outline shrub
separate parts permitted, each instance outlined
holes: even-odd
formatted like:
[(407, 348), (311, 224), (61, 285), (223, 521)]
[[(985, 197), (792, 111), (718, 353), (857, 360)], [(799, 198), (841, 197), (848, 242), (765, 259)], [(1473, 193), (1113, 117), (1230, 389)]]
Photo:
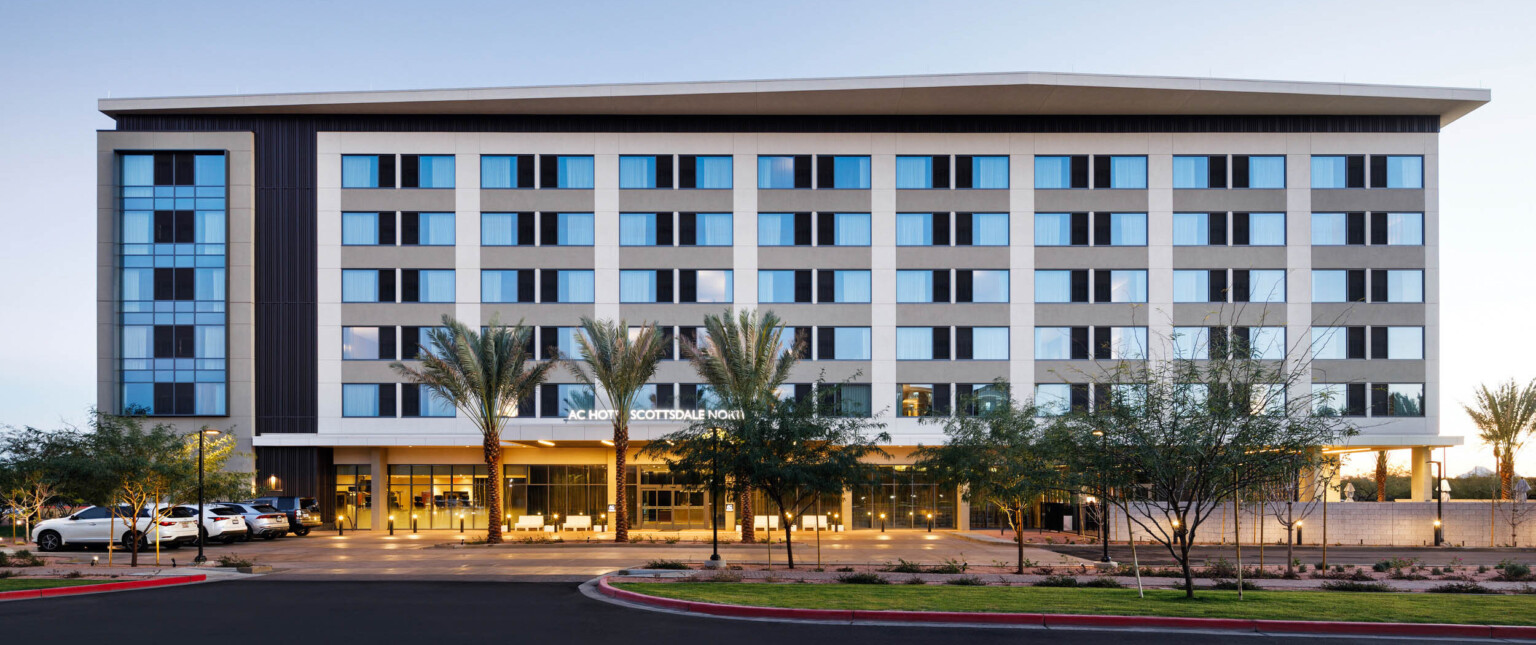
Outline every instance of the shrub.
[(987, 583), (977, 576), (968, 576), (970, 575), (951, 578), (945, 580), (944, 584), (948, 585), (965, 586), (986, 586)]
[(743, 578), (742, 574), (728, 570), (718, 570), (711, 574), (701, 574), (693, 576), (689, 579), (699, 582), (740, 582)]
[(1429, 576), (1410, 572), (1406, 573), (1400, 570), (1395, 570), (1389, 578), (1396, 580), (1408, 580), (1412, 581), (1427, 580)]
[[(1344, 573), (1345, 569), (1344, 569), (1343, 565), (1335, 565), (1332, 570), (1336, 573)], [(1355, 569), (1358, 571), (1358, 568)]]
[(30, 567), (43, 566), (45, 563), (42, 559), (25, 549), (21, 549), (10, 555), (8, 559), (0, 559), (0, 566)]
[(852, 572), (855, 570), (851, 567), (846, 566), (844, 567), (840, 567), (835, 569), (835, 571), (840, 572)]
[(1431, 588), (1425, 591), (1432, 593), (1471, 594), (1496, 594), (1501, 592), (1486, 587), (1475, 582), (1455, 582), (1439, 585)]
[(1430, 570), (1430, 575), (1435, 576), (1443, 575), (1442, 570), (1438, 567), (1432, 567)]
[(682, 570), (690, 569), (690, 566), (680, 561), (663, 559), (648, 560), (644, 568), (649, 569)]
[(1329, 591), (1356, 592), (1392, 592), (1397, 590), (1382, 582), (1364, 582), (1344, 580), (1329, 580), (1320, 585), (1321, 589)]
[(902, 581), (902, 584), (911, 585), (925, 585), (926, 583), (924, 580), (914, 575)]
[(67, 579), (76, 579), (84, 577), (84, 573), (79, 570), (72, 570), (62, 576)]
[(941, 564), (928, 568), (928, 573), (953, 574), (964, 573), (968, 568), (968, 563), (958, 561), (951, 558), (947, 558)]
[[(1239, 586), (1237, 580), (1228, 580), (1223, 579), (1219, 580), (1215, 580), (1211, 586), (1212, 590), (1224, 590), (1233, 591), (1237, 590)], [(1259, 590), (1260, 587), (1248, 580), (1243, 580), (1241, 584), (1242, 589), (1246, 591)]]
[(1511, 581), (1521, 581), (1529, 579), (1531, 575), (1531, 570), (1529, 566), (1524, 564), (1509, 562), (1504, 562), (1500, 568), (1500, 573), (1495, 577), (1500, 580)]
[(869, 572), (861, 573), (850, 573), (838, 576), (836, 580), (841, 583), (846, 584), (878, 584), (876, 585), (890, 584), (889, 580), (875, 573)]
[(1053, 574), (1033, 583), (1033, 586), (1040, 587), (1075, 587), (1079, 586), (1076, 578), (1072, 576)]
[(1476, 571), (1480, 574), (1485, 573), (1490, 569), (1485, 565), (1479, 565)]
[(1098, 576), (1081, 583), (1077, 586), (1091, 588), (1104, 588), (1117, 589), (1125, 587), (1119, 581), (1112, 577), (1106, 576)]
[(217, 566), (225, 568), (234, 568), (249, 567), (254, 565), (254, 558), (243, 558), (236, 554), (232, 553), (220, 555), (217, 560)]
[(0, 571), (0, 579), (10, 578), (18, 574), (15, 570), (4, 569)]
[(1237, 576), (1236, 566), (1232, 563), (1224, 558), (1217, 558), (1214, 560), (1208, 560), (1202, 573), (1205, 577), (1216, 578), (1229, 578)]
[(908, 561), (898, 558), (898, 563), (894, 565), (888, 565), (882, 569), (885, 571), (899, 573), (922, 573), (924, 569), (920, 562)]
[(665, 544), (676, 544), (679, 542), (679, 538), (675, 536), (671, 536), (664, 539)]

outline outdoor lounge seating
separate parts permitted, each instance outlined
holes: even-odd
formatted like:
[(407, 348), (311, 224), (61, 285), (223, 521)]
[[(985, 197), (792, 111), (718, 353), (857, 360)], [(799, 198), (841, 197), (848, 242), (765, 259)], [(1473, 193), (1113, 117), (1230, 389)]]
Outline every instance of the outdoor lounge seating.
[(830, 527), (828, 516), (826, 515), (807, 515), (802, 517), (802, 530), (826, 530)]
[(544, 517), (541, 515), (521, 515), (512, 528), (515, 531), (526, 530), (539, 531), (544, 528)]
[(564, 530), (568, 531), (579, 530), (593, 530), (592, 517), (587, 515), (576, 515), (574, 516), (569, 516), (562, 526)]
[(776, 530), (780, 528), (778, 515), (756, 515), (754, 518), (754, 530), (760, 530), (771, 529)]

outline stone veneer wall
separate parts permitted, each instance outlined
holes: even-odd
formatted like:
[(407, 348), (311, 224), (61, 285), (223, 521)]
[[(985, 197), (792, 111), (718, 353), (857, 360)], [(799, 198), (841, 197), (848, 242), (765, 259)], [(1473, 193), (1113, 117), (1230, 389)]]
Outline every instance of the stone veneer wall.
[[(1331, 545), (1376, 545), (1419, 546), (1432, 544), (1436, 506), (1435, 502), (1330, 502), (1327, 506), (1327, 542)], [(1490, 532), (1493, 546), (1511, 545), (1511, 504), (1502, 502), (1494, 512), (1488, 501), (1451, 501), (1443, 504), (1444, 539), (1448, 544), (1473, 547), (1490, 547)], [(1258, 543), (1260, 519), (1265, 544), (1284, 544), (1287, 532), (1273, 514), (1275, 508), (1284, 513), (1284, 504), (1274, 504), (1263, 510), (1256, 504), (1245, 504), (1240, 522), (1241, 539), (1244, 544)], [(1229, 503), (1218, 509), (1196, 530), (1199, 543), (1233, 543), (1233, 506)], [(1324, 531), (1323, 505), (1295, 503), (1292, 511), (1303, 520), (1300, 544), (1317, 545), (1322, 543)], [(1516, 507), (1513, 515), (1520, 521), (1513, 535), (1516, 546), (1536, 546), (1536, 500)], [(1123, 513), (1115, 509), (1111, 518), (1112, 539), (1120, 541), (1127, 540), (1127, 524)], [(1137, 539), (1146, 539), (1147, 530), (1135, 525)], [(1161, 512), (1152, 511), (1162, 525)], [(1255, 513), (1271, 512), (1257, 519)]]

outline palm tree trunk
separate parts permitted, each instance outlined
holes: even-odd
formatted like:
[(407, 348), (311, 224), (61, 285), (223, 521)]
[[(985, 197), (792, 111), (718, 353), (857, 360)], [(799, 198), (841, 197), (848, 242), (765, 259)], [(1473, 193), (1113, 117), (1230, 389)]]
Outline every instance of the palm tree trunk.
[(503, 456), (499, 438), (487, 434), (484, 438), (483, 446), (485, 462), (488, 468), (490, 481), (487, 504), (488, 513), (487, 544), (502, 544), (502, 521), (504, 517), (501, 492), (504, 486), (503, 469)]
[(1513, 485), (1513, 450), (1506, 446), (1500, 453), (1499, 475), (1501, 490), (1501, 499), (1506, 500), (1512, 500)]
[(628, 543), (628, 533), (629, 527), (626, 496), (627, 488), (627, 451), (629, 439), (627, 429), (627, 423), (623, 420), (616, 419), (614, 425), (615, 473), (616, 481), (614, 523), (615, 543)]
[(742, 529), (742, 542), (749, 544), (755, 542), (755, 530), (752, 503), (752, 492), (749, 488), (738, 493), (738, 506)]
[(1377, 502), (1387, 502), (1386, 490), (1387, 474), (1387, 455), (1386, 451), (1378, 451), (1375, 476), (1377, 488)]

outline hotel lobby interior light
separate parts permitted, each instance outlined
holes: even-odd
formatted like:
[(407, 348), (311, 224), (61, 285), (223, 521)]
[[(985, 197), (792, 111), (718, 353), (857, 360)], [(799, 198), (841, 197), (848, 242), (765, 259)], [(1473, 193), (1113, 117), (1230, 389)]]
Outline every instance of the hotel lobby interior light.
[(541, 445), (552, 447), (556, 444), (552, 441), (544, 439), (540, 439), (536, 441)]

